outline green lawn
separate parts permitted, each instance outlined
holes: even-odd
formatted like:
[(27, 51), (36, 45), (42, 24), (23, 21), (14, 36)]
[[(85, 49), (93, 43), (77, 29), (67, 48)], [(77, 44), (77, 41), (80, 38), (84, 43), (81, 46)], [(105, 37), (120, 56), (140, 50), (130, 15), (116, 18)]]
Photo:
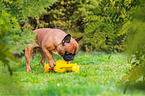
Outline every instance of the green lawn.
[[(94, 95), (113, 96), (120, 96), (124, 95), (123, 92), (125, 85), (124, 83), (118, 84), (120, 83), (117, 83), (125, 73), (130, 67), (130, 66), (127, 62), (125, 55), (117, 53), (118, 54), (114, 54), (96, 53), (78, 53), (78, 54), (75, 59), (72, 63), (76, 63), (80, 65), (81, 68), (79, 72), (72, 72), (60, 73), (50, 72), (46, 73), (45, 74), (44, 69), (40, 63), (40, 61), (41, 57), (39, 55), (31, 59), (31, 66), (32, 72), (27, 74), (26, 70), (25, 61), (26, 63), (25, 58), (20, 59), (18, 63), (11, 62), (11, 66), (13, 70), (13, 76), (10, 76), (8, 72), (7, 67), (5, 67), (0, 62), (0, 95), (10, 95), (8, 94), (15, 95), (37, 95), (64, 96), (79, 96), (77, 95), (86, 96)], [(126, 93), (126, 95), (142, 96), (145, 94), (145, 90), (140, 90), (136, 88), (131, 88), (129, 87)], [(55, 60), (56, 61), (63, 58), (58, 56), (54, 56)]]

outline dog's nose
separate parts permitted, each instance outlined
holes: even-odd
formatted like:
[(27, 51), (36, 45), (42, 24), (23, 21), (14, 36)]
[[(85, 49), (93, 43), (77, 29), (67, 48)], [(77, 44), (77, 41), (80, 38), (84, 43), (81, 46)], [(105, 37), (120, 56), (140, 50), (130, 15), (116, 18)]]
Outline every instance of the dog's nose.
[(74, 60), (74, 57), (68, 57), (67, 60), (70, 61)]

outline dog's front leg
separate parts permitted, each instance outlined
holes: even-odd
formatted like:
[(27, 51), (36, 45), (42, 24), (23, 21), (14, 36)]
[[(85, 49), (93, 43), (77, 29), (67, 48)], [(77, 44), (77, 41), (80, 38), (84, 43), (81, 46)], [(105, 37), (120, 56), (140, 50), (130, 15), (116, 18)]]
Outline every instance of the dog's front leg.
[(55, 65), (55, 63), (50, 52), (45, 48), (42, 48), (43, 51), (46, 55), (48, 59), (49, 65), (53, 68)]

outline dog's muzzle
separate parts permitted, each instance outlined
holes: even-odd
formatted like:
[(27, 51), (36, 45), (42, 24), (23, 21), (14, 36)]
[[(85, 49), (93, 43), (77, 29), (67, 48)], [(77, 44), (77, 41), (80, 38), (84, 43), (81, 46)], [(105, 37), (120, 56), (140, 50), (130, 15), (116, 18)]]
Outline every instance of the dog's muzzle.
[(73, 54), (70, 52), (66, 51), (64, 55), (62, 55), (63, 59), (66, 61), (70, 61), (74, 60), (74, 58), (75, 54)]

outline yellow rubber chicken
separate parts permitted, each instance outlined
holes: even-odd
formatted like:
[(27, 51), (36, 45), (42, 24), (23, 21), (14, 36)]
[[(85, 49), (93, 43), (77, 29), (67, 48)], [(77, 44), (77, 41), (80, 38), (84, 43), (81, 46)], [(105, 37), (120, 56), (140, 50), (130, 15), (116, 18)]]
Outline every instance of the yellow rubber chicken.
[(44, 66), (45, 72), (48, 72), (50, 70), (54, 70), (48, 65), (50, 64), (45, 64), (45, 68)]
[[(56, 66), (55, 65), (53, 70), (55, 71), (56, 72), (63, 73), (64, 72), (69, 71), (72, 72), (70, 71), (78, 72), (80, 67), (78, 67), (80, 66), (75, 63), (76, 64), (67, 64), (67, 61), (61, 60), (59, 60), (55, 62)], [(51, 70), (53, 69), (49, 69), (51, 68), (48, 63), (47, 65), (46, 63), (45, 68), (45, 72), (49, 72), (47, 71)]]

